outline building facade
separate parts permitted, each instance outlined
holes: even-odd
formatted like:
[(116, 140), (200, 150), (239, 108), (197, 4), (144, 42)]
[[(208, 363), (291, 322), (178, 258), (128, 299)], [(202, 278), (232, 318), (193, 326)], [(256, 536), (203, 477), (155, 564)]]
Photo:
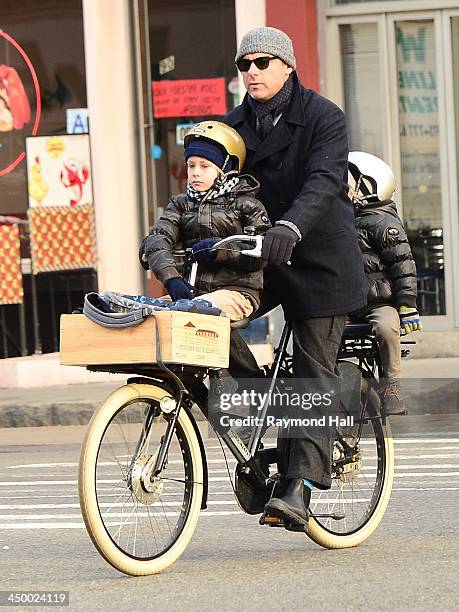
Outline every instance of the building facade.
[[(336, 101), (347, 112), (350, 150), (364, 150), (383, 157), (394, 169), (398, 186), (395, 198), (409, 234), (418, 269), (419, 306), (429, 330), (459, 330), (458, 190), (459, 160), (456, 141), (459, 136), (459, 1), (438, 0), (434, 6), (425, 0), (250, 0), (59, 0), (4, 0), (0, 8), (0, 30), (11, 36), (26, 52), (40, 83), (42, 114), (36, 134), (66, 134), (69, 109), (88, 109), (97, 252), (95, 268), (31, 275), (23, 263), (26, 298), (22, 313), (27, 352), (56, 350), (58, 314), (74, 307), (89, 287), (159, 295), (163, 288), (138, 266), (138, 242), (161, 212), (171, 194), (183, 190), (185, 183), (182, 144), (188, 126), (207, 117), (216, 119), (239, 103), (244, 88), (232, 60), (244, 31), (264, 24), (284, 29), (293, 39), (301, 82)], [(16, 66), (30, 101), (31, 118), (22, 129), (0, 130), (0, 215), (26, 219), (28, 205), (25, 163), (3, 173), (21, 153), (24, 137), (33, 134), (35, 105), (33, 83), (23, 59), (5, 39), (0, 40), (0, 66)], [(0, 305), (0, 328), (17, 337), (22, 323), (13, 307)], [(36, 305), (31, 305), (31, 280), (35, 281)], [(6, 354), (19, 354), (8, 338)], [(2, 117), (8, 122), (8, 110), (0, 106), (0, 129)], [(23, 243), (22, 259), (30, 257)]]

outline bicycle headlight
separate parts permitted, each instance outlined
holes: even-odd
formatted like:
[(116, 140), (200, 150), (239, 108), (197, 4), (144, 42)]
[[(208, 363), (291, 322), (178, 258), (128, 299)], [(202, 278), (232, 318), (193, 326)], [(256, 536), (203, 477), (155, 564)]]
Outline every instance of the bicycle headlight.
[(160, 409), (166, 414), (168, 414), (172, 412), (176, 407), (176, 401), (171, 397), (166, 396), (161, 399), (159, 405), (160, 405)]

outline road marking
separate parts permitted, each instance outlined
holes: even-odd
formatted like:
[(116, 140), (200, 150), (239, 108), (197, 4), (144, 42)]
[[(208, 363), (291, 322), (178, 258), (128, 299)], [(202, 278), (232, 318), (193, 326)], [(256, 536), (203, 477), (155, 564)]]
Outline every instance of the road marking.
[[(429, 472), (412, 472), (408, 473), (404, 473), (400, 474), (396, 473), (395, 472), (394, 477), (398, 478), (403, 477), (433, 476), (437, 475), (433, 473)], [(438, 472), (438, 476), (459, 476), (459, 472), (441, 472), (443, 473), (439, 473)]]
[[(84, 529), (86, 525), (82, 522), (74, 523), (58, 523), (54, 522), (48, 523), (42, 523), (38, 522), (36, 523), (18, 523), (16, 524), (0, 523), (0, 530), (13, 530), (36, 529)], [(239, 510), (240, 511), (217, 511), (209, 512), (205, 511), (201, 512), (200, 517), (230, 516), (235, 515), (242, 515), (246, 514)], [(109, 526), (117, 526), (121, 523), (117, 521), (106, 525)], [(168, 516), (179, 516), (179, 513), (168, 513)], [(57, 517), (62, 519), (62, 516)], [(149, 516), (146, 513), (145, 516)]]
[[(0, 482), (0, 486), (10, 487), (13, 486), (42, 486), (73, 485), (77, 485), (78, 481), (76, 480), (35, 480), (33, 481), (6, 481)], [(436, 477), (447, 476), (459, 476), (459, 471), (446, 472), (415, 472), (403, 474), (395, 474), (396, 477), (421, 476), (432, 476)], [(230, 482), (229, 477), (215, 476), (217, 477), (210, 477), (208, 482)], [(123, 482), (115, 479), (109, 479), (107, 480), (99, 480), (99, 484), (112, 484)], [(418, 469), (422, 469), (430, 466), (404, 466), (404, 469), (409, 469), (413, 468)], [(364, 470), (373, 470), (372, 466), (364, 467)], [(432, 466), (436, 469), (442, 469), (446, 466)], [(397, 466), (397, 470), (401, 469), (401, 466)], [(453, 467), (458, 467), (455, 464)]]
[[(452, 491), (459, 490), (459, 486), (440, 487), (434, 486), (425, 486), (423, 487), (401, 488), (393, 487), (391, 491)], [(59, 494), (37, 495), (33, 494), (33, 499), (79, 499), (79, 494), (69, 494), (63, 495)], [(213, 491), (209, 492), (209, 497), (227, 495), (234, 495), (233, 489), (229, 486), (226, 491)], [(0, 496), (0, 500), (16, 500), (25, 499), (29, 500), (31, 499), (30, 495), (18, 496)], [(450, 480), (439, 480), (435, 479), (434, 483), (447, 483), (451, 485), (459, 485), (459, 481)], [(104, 493), (102, 498), (119, 497), (120, 493)], [(163, 492), (161, 497), (166, 496), (170, 497), (177, 496), (182, 496), (184, 493), (165, 493)], [(361, 490), (369, 490), (368, 487), (359, 486)]]
[[(7, 469), (25, 469), (32, 468), (30, 469), (57, 467), (77, 467), (79, 463), (46, 463), (26, 464), (7, 466)], [(396, 455), (396, 460), (404, 460), (436, 458), (440, 459), (447, 458), (459, 458), (459, 453), (449, 453), (445, 454), (408, 455)], [(234, 466), (236, 464), (236, 460), (231, 457), (230, 459), (226, 460), (224, 458), (216, 459), (207, 459), (207, 463), (209, 465), (226, 463), (230, 466)], [(116, 462), (99, 462), (97, 466), (115, 466), (119, 464)], [(169, 464), (182, 463), (182, 460), (170, 460)], [(47, 474), (48, 476), (63, 475), (66, 473), (61, 474)]]
[[(0, 505), (0, 510), (11, 510), (16, 509), (20, 510), (37, 509), (51, 509), (60, 508), (65, 509), (80, 508), (80, 503), (69, 504), (35, 504), (27, 505), (23, 504), (11, 505), (6, 504)], [(127, 502), (106, 502), (98, 503), (99, 507), (109, 508), (116, 507), (133, 507), (134, 503)], [(158, 501), (151, 505), (156, 507), (167, 506), (182, 506), (183, 502), (181, 501)], [(211, 501), (207, 501), (208, 505), (221, 505), (236, 504), (234, 500), (215, 500)], [(0, 518), (5, 518), (5, 516), (1, 514)]]
[(411, 444), (424, 443), (428, 444), (437, 443), (457, 443), (459, 438), (455, 437), (456, 438), (408, 438), (404, 439), (402, 438), (394, 439), (394, 444)]
[(401, 465), (397, 465), (397, 461), (395, 465), (397, 470), (402, 469), (442, 469), (446, 468), (448, 469), (455, 468), (459, 467), (459, 464), (442, 464), (438, 465), (432, 464), (415, 464)]

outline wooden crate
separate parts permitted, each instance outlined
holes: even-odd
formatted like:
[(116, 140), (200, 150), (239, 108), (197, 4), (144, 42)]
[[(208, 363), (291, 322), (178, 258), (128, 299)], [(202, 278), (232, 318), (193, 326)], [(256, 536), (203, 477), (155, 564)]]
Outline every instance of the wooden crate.
[[(141, 324), (125, 328), (107, 328), (94, 323), (83, 314), (61, 315), (60, 351), (61, 365), (76, 365), (80, 366), (95, 365), (146, 363), (156, 363), (156, 329), (153, 317), (149, 317)], [(164, 363), (171, 363), (224, 368), (229, 366), (230, 318), (182, 312), (178, 311), (168, 312), (158, 312), (158, 320), (161, 343), (161, 355)]]

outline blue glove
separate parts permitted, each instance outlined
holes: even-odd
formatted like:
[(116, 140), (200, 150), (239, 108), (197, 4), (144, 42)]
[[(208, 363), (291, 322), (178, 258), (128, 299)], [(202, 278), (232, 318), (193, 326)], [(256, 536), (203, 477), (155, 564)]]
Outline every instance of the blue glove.
[(192, 257), (193, 261), (197, 261), (198, 263), (205, 264), (214, 261), (217, 255), (217, 251), (210, 251), (211, 247), (219, 241), (219, 239), (212, 238), (208, 238), (197, 242), (192, 246), (193, 255)]
[(399, 309), (400, 325), (402, 330), (407, 334), (408, 334), (414, 331), (421, 331), (423, 327), (420, 316), (416, 308), (405, 306), (400, 306)]
[(193, 287), (186, 281), (181, 277), (174, 277), (169, 279), (165, 282), (165, 286), (172, 300), (175, 301), (181, 299), (193, 299), (193, 292), (192, 294)]

